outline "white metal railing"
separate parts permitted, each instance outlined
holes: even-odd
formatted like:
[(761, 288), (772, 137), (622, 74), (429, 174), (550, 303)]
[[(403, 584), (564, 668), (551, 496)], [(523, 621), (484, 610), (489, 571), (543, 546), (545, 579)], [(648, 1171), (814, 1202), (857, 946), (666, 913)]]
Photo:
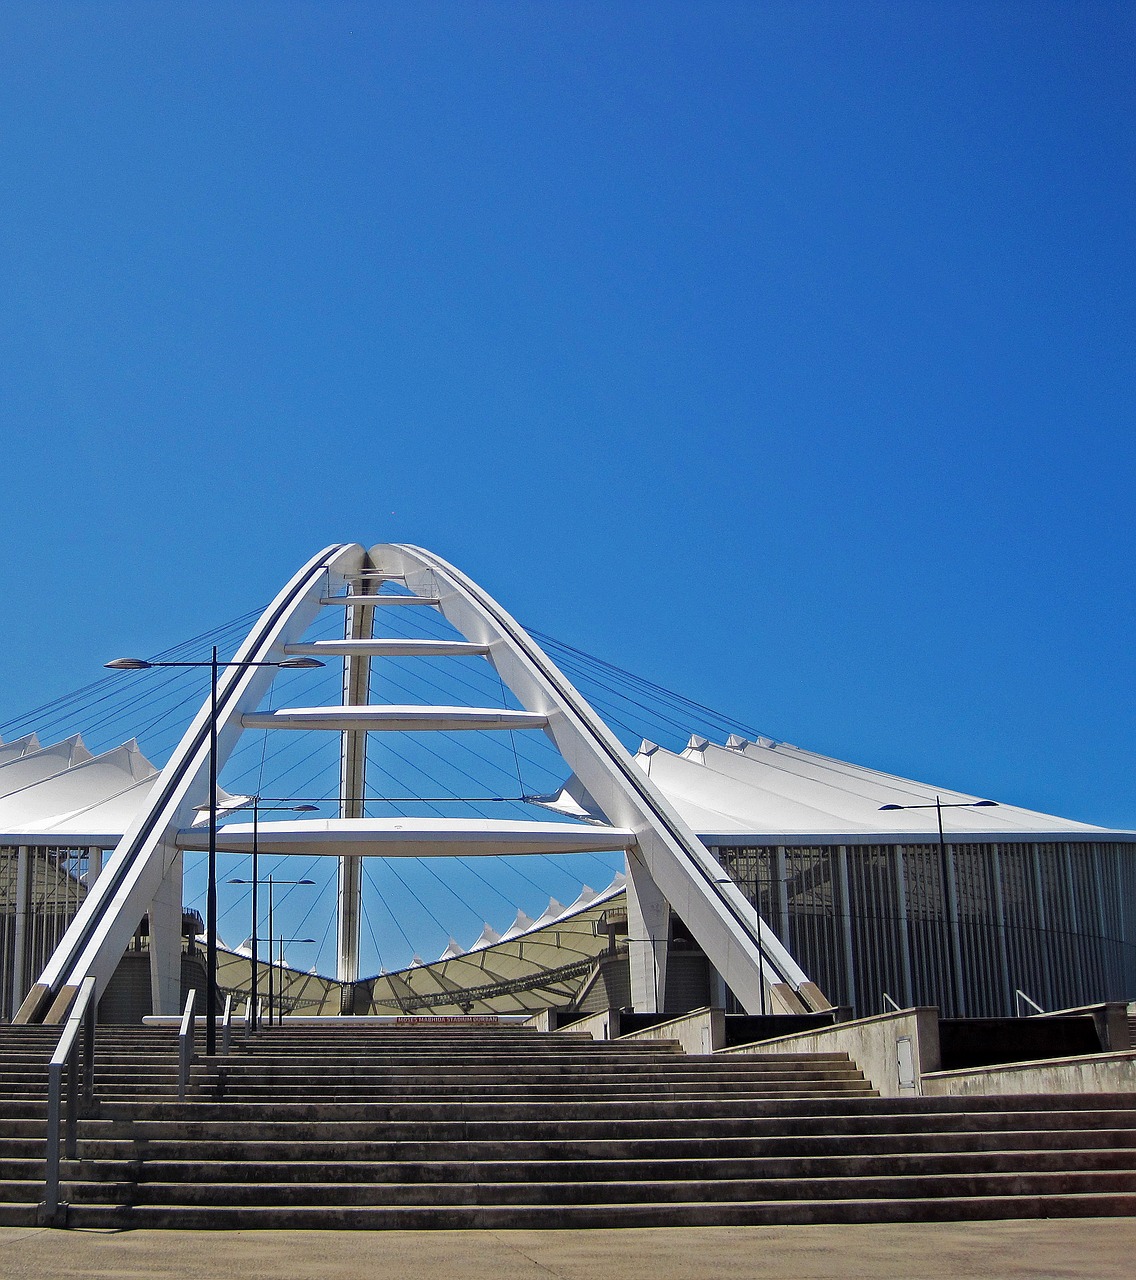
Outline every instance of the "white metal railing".
[[(77, 1154), (77, 1124), (81, 1111), (90, 1110), (94, 1095), (94, 1041), (97, 1004), (95, 997), (95, 977), (89, 974), (83, 980), (73, 1003), (58, 1044), (49, 1064), (48, 1083), (47, 1140), (44, 1198), (41, 1217), (47, 1224), (54, 1224), (64, 1207), (59, 1198), (60, 1170), (60, 1133), (63, 1116), (63, 1072), (67, 1070), (67, 1101), (64, 1140), (66, 1158), (75, 1159)], [(80, 1031), (82, 1031), (82, 1060), (80, 1065)]]
[(901, 1012), (902, 1010), (901, 1006), (885, 991), (881, 993), (883, 1001), (894, 1011)]
[(196, 1017), (194, 1012), (196, 989), (191, 987), (188, 994), (178, 1034), (178, 1100), (185, 1101), (194, 1054), (194, 1036)]
[(1015, 1016), (1033, 1016), (1028, 1014), (1022, 1015), (1021, 1011), (1021, 1007), (1023, 1003), (1029, 1006), (1040, 1015), (1046, 1012), (1040, 1005), (1024, 992), (1019, 989), (1015, 989)]
[(221, 1053), (228, 1054), (231, 1041), (233, 996), (230, 991), (226, 996), (222, 1020)]

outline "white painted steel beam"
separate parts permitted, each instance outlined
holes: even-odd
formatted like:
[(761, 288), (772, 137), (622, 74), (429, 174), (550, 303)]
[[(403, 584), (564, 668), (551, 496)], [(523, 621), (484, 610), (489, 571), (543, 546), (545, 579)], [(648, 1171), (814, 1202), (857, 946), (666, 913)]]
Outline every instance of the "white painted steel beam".
[(387, 595), (363, 596), (353, 594), (322, 597), (319, 604), (326, 606), (352, 606), (366, 601), (373, 605), (384, 606), (393, 605), (400, 606), (413, 606), (418, 605), (437, 606), (439, 602), (437, 598), (417, 595)]
[[(175, 842), (166, 838), (191, 824), (196, 806), (208, 800), (210, 707), (206, 689), (203, 704), (153, 786), (148, 801), (129, 826), (19, 1011), (16, 1021), (60, 1021), (65, 1014), (84, 975), (94, 974), (98, 992), (103, 992), (141, 918), (148, 909), (178, 853)], [(255, 624), (230, 665), (222, 669), (218, 691), (218, 755), (222, 765), (241, 734), (241, 715), (261, 704), (277, 668), (267, 666), (237, 667), (241, 661), (268, 662), (284, 656), (284, 645), (299, 640), (316, 615), (322, 595), (345, 580), (345, 575), (363, 565), (364, 549), (357, 544), (336, 544), (320, 552), (291, 579)], [(146, 679), (144, 671), (127, 679)]]
[(290, 655), (395, 657), (400, 656), (488, 656), (488, 646), (463, 641), (386, 638), (363, 639), (323, 640), (290, 644), (285, 647), (286, 652)]
[[(287, 585), (257, 622), (219, 682), (217, 730), (221, 765), (244, 728), (327, 729), (361, 737), (371, 730), (544, 729), (608, 826), (499, 822), (482, 819), (341, 819), (261, 826), (263, 851), (328, 852), (340, 858), (599, 851), (621, 848), (636, 855), (634, 874), (644, 934), (663, 933), (661, 900), (677, 911), (746, 1009), (764, 1008), (763, 984), (809, 995), (807, 978), (715, 859), (627, 754), (618, 740), (521, 626), (471, 580), (433, 554), (407, 545), (380, 545), (368, 553), (358, 544), (336, 544), (312, 559)], [(277, 668), (235, 665), (241, 662), (272, 663), (290, 652), (335, 653), (331, 648), (301, 646), (301, 638), (322, 605), (370, 609), (388, 605), (436, 605), (463, 638), (445, 652), (484, 654), (525, 709), (352, 705), (349, 690), (341, 707), (301, 707), (257, 713)], [(196, 807), (207, 800), (210, 708), (207, 696), (198, 712), (17, 1015), (17, 1021), (59, 1021), (88, 973), (103, 991), (142, 914), (150, 908), (182, 848), (203, 847), (204, 829), (190, 830)], [(650, 1009), (662, 1003), (666, 939), (660, 936), (631, 942), (653, 950), (633, 963), (635, 1007)], [(409, 643), (418, 654), (443, 652), (425, 642), (372, 641), (364, 628), (349, 626), (341, 644), (353, 689), (378, 646)], [(369, 594), (359, 588), (385, 578), (403, 581), (414, 595)], [(218, 847), (249, 848), (251, 828), (228, 827)], [(346, 789), (354, 810), (360, 810), (361, 781)]]
[(487, 708), (409, 705), (382, 705), (376, 706), (305, 707), (282, 709), (273, 712), (245, 714), (242, 718), (243, 727), (255, 729), (395, 731), (430, 731), (543, 729), (548, 724), (547, 717), (534, 712)]
[[(431, 816), (345, 819), (307, 819), (258, 823), (258, 848), (262, 854), (322, 855), (357, 858), (367, 856), (400, 857), (534, 855), (622, 851), (635, 843), (633, 831), (595, 825), (503, 819), (440, 818)], [(253, 827), (251, 823), (228, 823), (218, 832), (217, 849), (227, 853), (251, 852)], [(200, 850), (208, 847), (208, 833), (199, 828), (189, 828), (178, 833), (177, 842), (180, 849)]]
[[(407, 587), (422, 596), (438, 598), (441, 613), (465, 639), (490, 646), (490, 658), (502, 679), (528, 711), (548, 717), (548, 731), (564, 760), (611, 824), (635, 831), (644, 874), (649, 874), (747, 1010), (755, 1013), (769, 1004), (762, 988), (785, 984), (796, 992), (809, 979), (713, 856), (631, 758), (624, 747), (527, 632), (480, 587), (444, 560), (420, 548), (397, 543), (370, 548), (371, 561), (382, 570), (402, 574)], [(637, 1008), (653, 1008), (659, 995), (640, 982), (633, 996)]]

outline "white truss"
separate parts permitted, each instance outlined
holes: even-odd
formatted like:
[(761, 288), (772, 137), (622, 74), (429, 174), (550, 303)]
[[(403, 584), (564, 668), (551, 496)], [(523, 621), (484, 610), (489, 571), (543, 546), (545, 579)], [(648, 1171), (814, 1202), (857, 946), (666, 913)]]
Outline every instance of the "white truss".
[[(358, 976), (359, 861), (362, 856), (428, 856), (562, 852), (619, 849), (626, 851), (633, 1004), (639, 1009), (663, 1008), (669, 907), (673, 907), (745, 1009), (825, 1007), (823, 998), (708, 850), (531, 636), (483, 590), (441, 558), (413, 546), (340, 544), (320, 552), (291, 580), (258, 621), (218, 684), (218, 751), (222, 765), (245, 727), (339, 732), (343, 786), (339, 819), (259, 824), (259, 847), (266, 852), (324, 853), (340, 858), (339, 978), (348, 982)], [(202, 831), (193, 829), (194, 808), (207, 799), (210, 708), (207, 698), (18, 1014), (18, 1021), (59, 1020), (88, 973), (104, 989), (142, 915), (149, 911), (155, 1011), (176, 1012), (180, 937), (182, 849), (201, 847)], [(372, 731), (537, 730), (549, 735), (572, 774), (572, 794), (605, 823), (489, 822), (483, 819), (364, 819), (362, 805), (366, 734)], [(523, 708), (413, 707), (367, 704), (371, 659), (392, 655), (475, 654), (485, 656)], [(241, 662), (272, 662), (297, 653), (343, 659), (343, 706), (258, 711), (277, 668), (238, 666)], [(371, 636), (375, 617), (409, 603), (437, 609), (464, 639), (460, 641), (397, 640)], [(301, 638), (321, 608), (345, 608), (344, 639), (304, 642)], [(251, 832), (230, 825), (219, 836), (218, 849), (245, 849)], [(386, 580), (406, 586), (411, 596), (379, 592)]]

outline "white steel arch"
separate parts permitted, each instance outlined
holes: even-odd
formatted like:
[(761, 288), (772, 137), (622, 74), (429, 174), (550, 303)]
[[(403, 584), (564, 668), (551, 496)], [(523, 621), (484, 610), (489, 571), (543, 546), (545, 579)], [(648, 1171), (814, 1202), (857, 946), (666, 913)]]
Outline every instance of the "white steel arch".
[[(180, 984), (181, 856), (176, 833), (191, 826), (195, 806), (208, 800), (209, 702), (208, 695), (155, 784), (150, 799), (123, 836), (40, 977), (18, 1010), (15, 1022), (60, 1021), (85, 975), (93, 973), (100, 994), (105, 988), (143, 914), (150, 912), (152, 966), (162, 1011), (175, 1011)], [(255, 624), (232, 661), (266, 661), (284, 656), (284, 645), (302, 635), (315, 616), (330, 581), (336, 587), (363, 561), (363, 548), (356, 544), (337, 544), (322, 550), (292, 578)], [(259, 704), (276, 672), (274, 667), (233, 667), (223, 671), (218, 682), (218, 754), (223, 763), (242, 732), (241, 714)]]
[[(477, 850), (500, 853), (535, 851), (554, 839), (570, 850), (573, 827), (456, 819), (419, 822), (412, 841), (405, 820), (364, 819), (361, 802), (367, 731), (524, 727), (547, 732), (574, 776), (573, 788), (609, 826), (579, 826), (579, 849), (595, 849), (598, 838), (626, 851), (633, 1004), (640, 1010), (664, 1007), (668, 910), (673, 907), (746, 1009), (828, 1007), (824, 999), (731, 879), (538, 644), (493, 598), (447, 562), (423, 549), (401, 544), (336, 544), (308, 561), (263, 614), (232, 661), (269, 661), (303, 653), (344, 660), (343, 706), (257, 712), (276, 668), (228, 669), (218, 691), (218, 749), (223, 763), (244, 728), (319, 729), (341, 733), (343, 768), (339, 819), (261, 825), (261, 848), (272, 847), (276, 827), (280, 846), (339, 856), (339, 977), (349, 982), (357, 976), (360, 856)], [(142, 914), (150, 912), (152, 976), (157, 1010), (175, 1012), (180, 978), (181, 850), (199, 845), (201, 833), (190, 830), (194, 807), (208, 798), (208, 698), (154, 786), (151, 800), (125, 835), (17, 1016), (17, 1021), (59, 1020), (87, 973), (104, 989)], [(487, 657), (525, 711), (453, 707), (414, 708), (367, 705), (370, 660), (391, 654), (475, 653)], [(459, 641), (405, 641), (372, 636), (372, 621), (390, 606), (409, 603), (436, 608), (465, 639)], [(343, 640), (304, 642), (300, 639), (321, 606), (347, 609)], [(387, 580), (405, 585), (412, 597), (379, 592)], [(224, 842), (238, 848), (247, 833), (229, 826)]]

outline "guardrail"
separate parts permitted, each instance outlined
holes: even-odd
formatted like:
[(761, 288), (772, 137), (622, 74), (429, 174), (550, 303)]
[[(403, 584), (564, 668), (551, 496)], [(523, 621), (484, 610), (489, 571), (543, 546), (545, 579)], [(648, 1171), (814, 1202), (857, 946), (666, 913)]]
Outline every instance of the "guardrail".
[[(1015, 1016), (1022, 1016), (1021, 1011), (1022, 1004), (1028, 1005), (1039, 1014), (1043, 1014), (1047, 1012), (1035, 1001), (1020, 989), (1015, 989)], [(1033, 1016), (1028, 1014), (1026, 1016)]]
[(230, 991), (226, 996), (222, 1022), (221, 1054), (228, 1054), (230, 1049), (232, 1024), (232, 1013), (233, 997)]
[(194, 1010), (196, 989), (191, 987), (188, 994), (178, 1034), (178, 1100), (185, 1101), (194, 1054), (194, 1034), (196, 1019)]
[[(64, 1145), (66, 1158), (75, 1159), (77, 1154), (77, 1124), (80, 1114), (90, 1111), (94, 1098), (94, 1043), (97, 1003), (95, 999), (95, 977), (89, 974), (80, 985), (55, 1051), (49, 1063), (48, 1086), (47, 1140), (44, 1201), (40, 1207), (42, 1221), (53, 1226), (66, 1209), (59, 1196), (60, 1172), (60, 1134), (63, 1118), (63, 1072), (67, 1069), (67, 1100)], [(82, 1060), (79, 1064), (80, 1030), (82, 1030)]]

